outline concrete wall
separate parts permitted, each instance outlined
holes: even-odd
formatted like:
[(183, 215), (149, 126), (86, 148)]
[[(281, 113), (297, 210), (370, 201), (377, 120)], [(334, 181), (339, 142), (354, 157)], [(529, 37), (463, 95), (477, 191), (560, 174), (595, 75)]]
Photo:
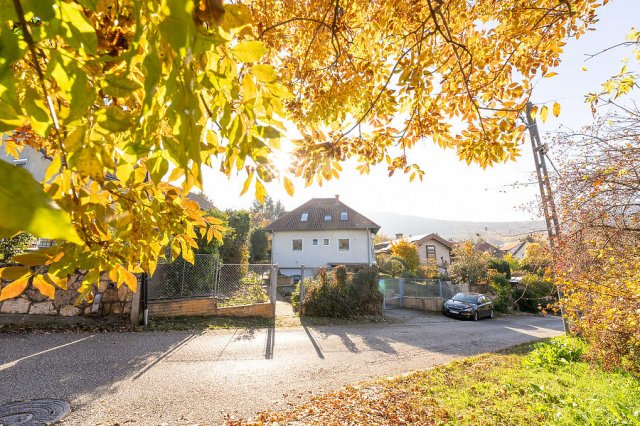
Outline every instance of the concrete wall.
[(274, 306), (272, 303), (263, 303), (252, 305), (225, 307), (217, 307), (217, 303), (215, 298), (201, 298), (197, 299), (178, 299), (150, 301), (148, 306), (150, 318), (169, 317), (196, 316), (248, 317), (258, 317), (273, 318)]
[(412, 297), (404, 296), (403, 301), (403, 308), (416, 309), (433, 312), (441, 312), (443, 304), (443, 299), (439, 297)]
[[(272, 240), (272, 263), (278, 264), (282, 273), (286, 275), (299, 274), (300, 265), (310, 268), (326, 267), (332, 264), (371, 264), (376, 262), (372, 252), (373, 238), (368, 230), (361, 230), (346, 229), (344, 230), (321, 230), (287, 231), (274, 232)], [(338, 239), (349, 238), (349, 251), (338, 250)], [(292, 248), (292, 243), (294, 239), (302, 239), (302, 250), (296, 252)], [(324, 245), (324, 238), (329, 238), (329, 245)], [(313, 245), (313, 239), (318, 239), (318, 245)]]

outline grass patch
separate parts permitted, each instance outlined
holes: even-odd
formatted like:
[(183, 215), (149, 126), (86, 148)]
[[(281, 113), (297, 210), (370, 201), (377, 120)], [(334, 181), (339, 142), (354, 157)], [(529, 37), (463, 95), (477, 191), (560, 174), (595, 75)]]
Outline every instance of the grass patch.
[[(392, 424), (483, 425), (640, 425), (640, 382), (638, 378), (622, 372), (607, 372), (580, 361), (559, 361), (556, 357), (548, 363), (546, 357), (531, 355), (533, 351), (540, 351), (546, 344), (518, 345), (509, 351), (472, 357), (432, 369), (348, 387), (316, 397), (304, 405), (286, 411), (260, 414), (255, 420), (240, 422), (236, 424), (289, 423), (300, 422), (304, 424)], [(565, 338), (559, 340), (563, 348), (565, 343), (572, 349), (582, 345)], [(553, 349), (561, 357), (566, 356), (565, 352)], [(555, 338), (552, 346), (559, 347)]]
[(143, 330), (150, 331), (197, 331), (223, 329), (246, 328), (263, 328), (272, 326), (274, 322), (272, 318), (249, 317), (245, 318), (217, 317), (177, 317), (173, 318), (157, 318), (149, 319), (148, 326)]

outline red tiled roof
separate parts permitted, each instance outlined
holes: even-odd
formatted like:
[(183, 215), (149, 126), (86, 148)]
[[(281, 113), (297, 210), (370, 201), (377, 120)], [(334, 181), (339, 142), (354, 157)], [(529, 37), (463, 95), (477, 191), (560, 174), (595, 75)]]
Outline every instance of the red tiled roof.
[[(266, 226), (266, 231), (314, 230), (323, 229), (371, 229), (375, 234), (380, 228), (380, 226), (335, 198), (314, 198), (295, 209), (285, 214)], [(347, 220), (341, 220), (341, 213), (347, 212)], [(304, 212), (308, 215), (307, 221), (300, 220)], [(331, 216), (331, 220), (325, 220), (325, 216)]]

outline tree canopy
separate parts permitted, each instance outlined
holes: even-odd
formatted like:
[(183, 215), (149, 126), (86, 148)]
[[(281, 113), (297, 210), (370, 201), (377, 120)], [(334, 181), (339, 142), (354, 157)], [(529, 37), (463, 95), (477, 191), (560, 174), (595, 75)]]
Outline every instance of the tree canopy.
[[(220, 0), (138, 2), (131, 0), (0, 0), (0, 131), (9, 133), (1, 145), (14, 157), (28, 145), (52, 159), (44, 183), (35, 182), (25, 171), (0, 161), (1, 238), (24, 232), (60, 241), (55, 247), (12, 259), (19, 265), (48, 267), (34, 270), (17, 266), (2, 270), (0, 276), (16, 280), (1, 291), (0, 300), (20, 294), (31, 282), (48, 296), (72, 274), (84, 275), (81, 297), (88, 296), (103, 270), (117, 283), (136, 288), (135, 272), (152, 273), (165, 245), (191, 261), (198, 234), (220, 238), (221, 221), (206, 217), (185, 195), (194, 187), (202, 188), (202, 167), (215, 166), (225, 173), (246, 173), (245, 192), (252, 188), (260, 202), (266, 197), (265, 183), (279, 177), (269, 160), (288, 119), (303, 136), (297, 143), (294, 172), (310, 182), (339, 176), (341, 161), (355, 157), (363, 173), (373, 164), (387, 162), (390, 174), (399, 169), (417, 178), (423, 173), (407, 151), (424, 138), (456, 150), (462, 159), (485, 166), (517, 156), (524, 128), (515, 121), (531, 93), (533, 78), (552, 75), (567, 37), (579, 37), (595, 20), (599, 0), (540, 0), (534, 4), (513, 0), (383, 2), (263, 1), (222, 5)], [(289, 194), (294, 191), (290, 178), (280, 177)]]

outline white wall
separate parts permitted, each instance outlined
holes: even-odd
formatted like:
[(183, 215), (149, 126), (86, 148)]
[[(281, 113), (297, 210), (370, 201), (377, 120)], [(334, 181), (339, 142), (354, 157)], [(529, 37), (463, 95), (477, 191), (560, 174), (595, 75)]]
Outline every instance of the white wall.
[[(306, 268), (314, 268), (325, 267), (331, 264), (372, 264), (375, 260), (372, 251), (373, 238), (368, 230), (316, 230), (294, 231), (278, 231), (273, 233), (272, 244), (272, 262), (278, 264), (284, 274), (297, 274), (301, 265), (305, 265)], [(348, 238), (350, 242), (348, 251), (338, 250), (338, 239)], [(292, 251), (293, 239), (302, 239), (302, 251)], [(324, 247), (323, 242), (324, 238), (329, 238), (329, 245)], [(312, 245), (312, 239), (318, 239), (318, 246)]]
[(427, 262), (427, 251), (426, 246), (431, 245), (435, 246), (436, 258), (437, 263), (440, 268), (443, 269), (443, 259), (447, 267), (451, 262), (450, 253), (450, 249), (439, 241), (432, 239), (430, 239), (423, 242), (419, 245), (417, 245), (420, 258), (421, 262)]
[[(20, 154), (20, 159), (26, 160), (27, 162), (24, 168), (31, 173), (35, 180), (39, 182), (43, 182), (46, 171), (50, 163), (50, 160), (46, 159), (41, 153), (29, 146), (25, 146)], [(0, 146), (0, 160), (3, 160), (13, 164), (16, 159), (6, 153), (4, 145)]]

